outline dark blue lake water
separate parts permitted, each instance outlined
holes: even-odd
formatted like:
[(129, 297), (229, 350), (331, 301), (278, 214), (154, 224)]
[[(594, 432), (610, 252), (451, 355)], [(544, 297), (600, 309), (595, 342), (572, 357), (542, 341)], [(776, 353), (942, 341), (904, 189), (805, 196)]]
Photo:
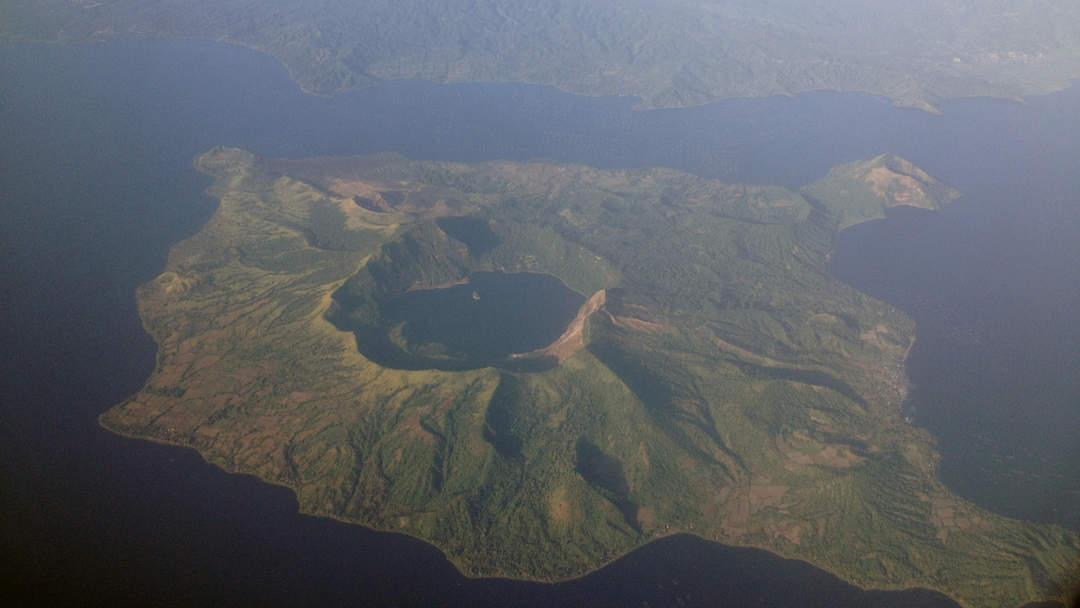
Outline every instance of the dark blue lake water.
[(243, 146), (262, 155), (292, 157), (394, 150), (416, 158), (462, 160), (548, 158), (603, 167), (672, 166), (727, 180), (802, 185), (842, 162), (891, 150), (962, 190), (966, 196), (941, 214), (902, 213), (848, 230), (838, 238), (833, 270), (846, 281), (904, 309), (918, 321), (919, 342), (909, 361), (914, 419), (940, 437), (943, 478), (959, 493), (1001, 513), (1080, 526), (1080, 274), (1080, 89), (1028, 100), (1025, 104), (984, 99), (949, 102), (940, 116), (895, 108), (873, 96), (824, 93), (727, 102), (685, 110), (636, 112), (630, 99), (575, 97), (542, 87), (511, 85), (440, 86), (406, 81), (325, 99), (301, 94), (276, 62), (249, 51), (207, 42), (158, 42), (86, 46), (0, 45), (0, 572), (5, 596), (26, 597), (38, 604), (267, 604), (456, 605), (951, 606), (950, 601), (929, 592), (865, 593), (805, 564), (679, 536), (655, 543), (582, 580), (556, 585), (462, 578), (434, 549), (416, 540), (298, 514), (291, 492), (213, 468), (187, 450), (120, 438), (98, 428), (96, 416), (138, 388), (154, 366), (154, 345), (138, 323), (132, 291), (161, 270), (169, 245), (196, 231), (215, 205), (200, 193), (207, 183), (190, 169), (193, 156), (216, 144)]
[[(585, 301), (583, 296), (573, 291), (553, 275), (533, 273), (473, 272), (466, 283), (442, 288), (410, 291), (387, 302), (380, 311), (382, 325), (370, 332), (357, 332), (357, 343), (362, 355), (381, 365), (409, 369), (475, 369), (491, 365), (504, 366), (513, 361), (508, 359), (513, 353), (525, 353), (545, 347), (559, 338)], [(393, 333), (399, 334), (397, 339), (390, 339)]]

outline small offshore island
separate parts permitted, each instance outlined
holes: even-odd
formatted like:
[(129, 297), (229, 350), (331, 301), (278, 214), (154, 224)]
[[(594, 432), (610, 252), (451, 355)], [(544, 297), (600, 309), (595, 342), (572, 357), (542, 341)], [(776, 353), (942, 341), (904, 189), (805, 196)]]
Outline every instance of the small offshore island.
[[(438, 546), (464, 574), (555, 581), (585, 574), (658, 537), (685, 532), (725, 544), (757, 547), (814, 564), (860, 586), (887, 589), (918, 587), (939, 590), (966, 606), (1017, 606), (1034, 600), (1065, 600), (1065, 582), (1078, 572), (1080, 538), (1059, 527), (1007, 519), (953, 496), (934, 474), (937, 456), (931, 435), (902, 421), (900, 406), (908, 390), (903, 361), (914, 340), (914, 324), (905, 314), (830, 277), (825, 265), (836, 232), (903, 204), (935, 210), (958, 195), (903, 159), (888, 155), (839, 167), (799, 192), (772, 186), (730, 185), (669, 169), (606, 171), (582, 166), (507, 162), (465, 164), (411, 161), (397, 155), (269, 161), (237, 149), (215, 148), (196, 159), (221, 206), (199, 233), (173, 247), (165, 271), (136, 294), (143, 324), (159, 345), (157, 369), (140, 392), (101, 415), (102, 425), (122, 434), (193, 447), (211, 463), (295, 489), (302, 511), (412, 535)], [(436, 311), (459, 325), (423, 325)], [(508, 338), (485, 351), (484, 331)]]

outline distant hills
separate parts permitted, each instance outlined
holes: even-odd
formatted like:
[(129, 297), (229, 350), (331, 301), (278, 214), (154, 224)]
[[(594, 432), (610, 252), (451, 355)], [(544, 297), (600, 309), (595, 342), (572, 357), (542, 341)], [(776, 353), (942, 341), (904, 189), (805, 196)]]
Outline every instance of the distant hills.
[[(600, 170), (577, 165), (501, 162), (470, 164), (409, 160), (397, 155), (269, 161), (238, 149), (215, 148), (196, 159), (221, 205), (200, 232), (172, 247), (166, 269), (137, 292), (140, 316), (159, 347), (157, 369), (138, 393), (101, 416), (103, 426), (124, 434), (192, 447), (214, 464), (295, 489), (301, 510), (416, 536), (438, 546), (463, 573), (550, 581), (580, 576), (658, 537), (685, 532), (727, 544), (758, 547), (810, 562), (860, 586), (889, 589), (922, 587), (940, 590), (968, 606), (1011, 606), (1064, 596), (1060, 583), (1077, 572), (1080, 538), (1062, 528), (1001, 517), (954, 496), (934, 474), (939, 457), (930, 434), (903, 421), (900, 407), (908, 388), (903, 362), (914, 340), (914, 323), (901, 312), (832, 278), (825, 263), (837, 229), (897, 203), (939, 207), (955, 194), (903, 159), (888, 155), (836, 169), (803, 194), (780, 187), (727, 184), (668, 169)], [(519, 325), (551, 315), (493, 284), (500, 277), (541, 278), (578, 294), (545, 345), (487, 357), (460, 346), (511, 307)], [(440, 304), (462, 312), (441, 317), (457, 332), (415, 331), (435, 314), (401, 315), (402, 299), (455, 293)]]
[(442, 0), (306, 0), (183, 0), (139, 1), (8, 0), (0, 5), (0, 39), (81, 41), (117, 38), (199, 38), (228, 41), (258, 49), (280, 59), (305, 90), (330, 93), (387, 79), (419, 78), (441, 82), (512, 81), (550, 85), (578, 94), (639, 96), (645, 107), (693, 106), (723, 98), (773, 95), (820, 89), (872, 92), (902, 105), (930, 109), (943, 99), (967, 96), (1015, 97), (1061, 89), (1080, 74), (1080, 3), (1056, 0), (979, 0), (913, 0), (905, 2), (852, 0), (726, 0)]

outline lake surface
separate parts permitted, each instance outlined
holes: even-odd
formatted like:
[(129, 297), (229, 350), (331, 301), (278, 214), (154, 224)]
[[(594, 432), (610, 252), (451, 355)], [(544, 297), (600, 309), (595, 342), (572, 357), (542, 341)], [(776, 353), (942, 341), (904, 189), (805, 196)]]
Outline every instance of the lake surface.
[(872, 96), (825, 93), (721, 103), (694, 109), (636, 112), (630, 99), (573, 97), (544, 87), (496, 84), (449, 86), (404, 81), (325, 99), (302, 94), (273, 59), (213, 42), (158, 42), (69, 47), (38, 45), (0, 45), (0, 353), (0, 510), (0, 550), (5, 590), (47, 603), (154, 604), (581, 605), (881, 606), (954, 605), (929, 592), (875, 593), (860, 591), (815, 568), (758, 551), (718, 546), (683, 536), (657, 542), (583, 579), (559, 585), (464, 579), (433, 548), (412, 539), (298, 514), (291, 492), (205, 465), (193, 451), (115, 437), (96, 426), (98, 414), (138, 389), (153, 368), (155, 348), (136, 316), (133, 290), (161, 270), (169, 245), (195, 232), (215, 207), (201, 192), (208, 182), (191, 170), (191, 158), (215, 144), (237, 145), (267, 156), (292, 157), (398, 151), (414, 158), (460, 160), (548, 158), (603, 167), (672, 166), (727, 180), (801, 186), (836, 164), (889, 151), (907, 158), (966, 194), (941, 214), (898, 213), (839, 235), (832, 269), (844, 280), (909, 312), (918, 322), (919, 341), (909, 360), (912, 417), (940, 438), (941, 474), (955, 491), (1001, 513), (1080, 526), (1080, 269), (1080, 89), (1015, 103), (983, 99), (949, 102), (940, 115), (896, 108)]
[(467, 283), (443, 288), (411, 291), (388, 302), (382, 312), (388, 325), (402, 324), (401, 335), (408, 343), (420, 347), (428, 342), (439, 349), (439, 354), (474, 362), (479, 367), (514, 353), (524, 353), (547, 346), (561, 335), (584, 302), (584, 297), (571, 290), (554, 276), (534, 273), (475, 272), (469, 275)]

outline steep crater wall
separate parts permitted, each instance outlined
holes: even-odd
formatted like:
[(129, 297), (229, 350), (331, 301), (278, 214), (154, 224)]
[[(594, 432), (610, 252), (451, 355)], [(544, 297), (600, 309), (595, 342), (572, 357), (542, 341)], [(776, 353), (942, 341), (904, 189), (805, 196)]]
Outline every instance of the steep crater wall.
[[(482, 217), (458, 216), (420, 222), (388, 244), (334, 294), (328, 318), (338, 329), (354, 332), (360, 354), (383, 366), (404, 369), (463, 370), (491, 366), (520, 371), (548, 370), (560, 360), (543, 350), (566, 335), (592, 293), (591, 286), (610, 274), (600, 257), (541, 229)], [(562, 276), (577, 277), (579, 291), (569, 286)]]

